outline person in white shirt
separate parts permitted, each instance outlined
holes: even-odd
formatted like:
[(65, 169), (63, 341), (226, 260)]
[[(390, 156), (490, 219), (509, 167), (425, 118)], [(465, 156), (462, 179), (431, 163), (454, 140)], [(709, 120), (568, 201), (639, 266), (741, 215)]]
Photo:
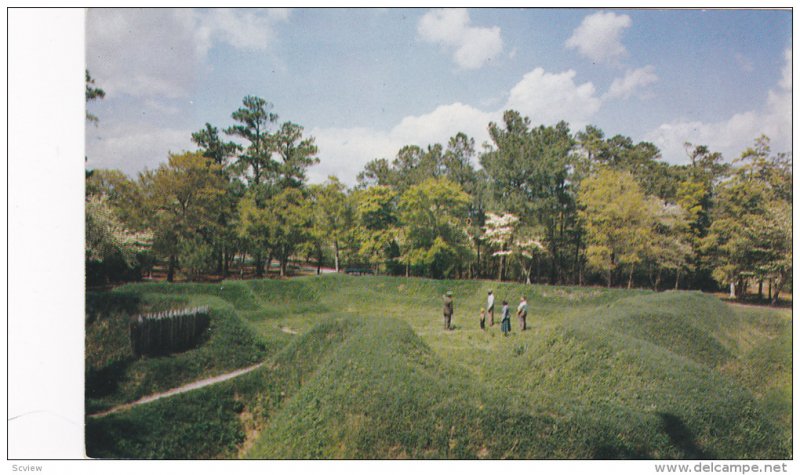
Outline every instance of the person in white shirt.
[(488, 290), (487, 307), (487, 313), (489, 317), (489, 325), (493, 327), (494, 321), (494, 302), (495, 298), (492, 290)]
[(520, 297), (520, 303), (517, 309), (517, 315), (519, 319), (521, 331), (526, 330), (526, 319), (528, 311), (528, 306), (527, 301), (525, 296)]

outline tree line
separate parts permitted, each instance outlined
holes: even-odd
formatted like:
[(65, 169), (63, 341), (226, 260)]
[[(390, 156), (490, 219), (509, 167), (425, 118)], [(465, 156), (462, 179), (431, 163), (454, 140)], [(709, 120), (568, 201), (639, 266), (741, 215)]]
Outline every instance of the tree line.
[[(768, 138), (762, 136), (730, 163), (704, 145), (685, 144), (690, 163), (674, 166), (661, 161), (658, 147), (620, 135), (608, 137), (594, 125), (573, 133), (567, 123), (535, 126), (517, 111), (505, 111), (501, 123), (488, 123), (490, 142), (477, 149), (474, 139), (460, 132), (444, 144), (402, 146), (394, 158), (377, 158), (367, 163), (350, 189), (334, 176), (321, 184), (308, 184), (307, 170), (319, 162), (317, 144), (296, 122), (280, 122), (270, 102), (248, 95), (231, 115), (232, 124), (222, 130), (210, 124), (191, 135), (197, 150), (169, 155), (168, 162), (131, 178), (116, 170), (87, 171), (86, 194), (87, 283), (134, 279), (156, 267), (165, 269), (169, 282), (179, 273), (189, 280), (211, 273), (226, 276), (249, 268), (256, 277), (264, 277), (275, 264), (279, 276), (288, 275), (290, 262), (301, 261), (334, 268), (365, 267), (384, 274), (441, 278), (486, 278), (534, 283), (689, 289), (725, 289), (738, 296), (757, 284), (759, 295), (777, 301), (780, 292), (792, 284), (791, 154), (771, 152)], [(90, 88), (87, 72), (87, 102)]]

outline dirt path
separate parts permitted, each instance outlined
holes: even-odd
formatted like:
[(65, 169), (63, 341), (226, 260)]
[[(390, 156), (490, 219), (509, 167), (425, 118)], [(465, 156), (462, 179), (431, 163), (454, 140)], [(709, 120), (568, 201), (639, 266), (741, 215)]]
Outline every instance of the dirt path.
[(90, 414), (89, 417), (97, 418), (106, 416), (110, 414), (127, 410), (134, 406), (148, 403), (160, 399), (176, 395), (231, 379), (244, 374), (251, 372), (264, 365), (264, 362), (228, 373), (205, 379), (192, 382), (183, 386), (160, 393), (153, 394), (142, 398), (136, 401), (118, 406), (112, 408), (98, 413)]

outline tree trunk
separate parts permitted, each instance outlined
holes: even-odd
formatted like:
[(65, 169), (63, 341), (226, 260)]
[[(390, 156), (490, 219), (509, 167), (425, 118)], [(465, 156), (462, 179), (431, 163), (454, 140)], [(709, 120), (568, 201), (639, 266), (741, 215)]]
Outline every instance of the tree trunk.
[(759, 279), (758, 288), (758, 300), (760, 303), (763, 299), (763, 279)]
[(735, 284), (732, 280), (730, 284), (730, 289), (729, 298), (736, 299)]
[(223, 278), (224, 278), (228, 277), (229, 273), (229, 265), (230, 261), (229, 256), (227, 249), (224, 249), (222, 255), (223, 263), (222, 274)]
[(266, 268), (265, 266), (266, 272), (266, 276), (268, 277), (269, 276), (269, 272), (271, 268), (271, 263), (274, 258), (274, 251), (270, 251), (266, 263)]
[(769, 277), (768, 282), (768, 299), (771, 303), (772, 299), (772, 283), (773, 279)]
[(575, 267), (577, 271), (577, 284), (582, 287), (583, 284), (583, 264), (581, 260), (580, 249), (580, 242), (576, 243), (575, 262)]
[(262, 253), (261, 251), (257, 251), (254, 257), (255, 269), (255, 277), (259, 278), (263, 277), (264, 273), (264, 265)]
[(662, 270), (659, 266), (659, 268), (656, 275), (655, 283), (654, 287), (654, 291), (658, 291), (661, 279), (661, 276)]
[(335, 265), (335, 269), (336, 273), (339, 273), (339, 252), (338, 241), (334, 240), (334, 248), (335, 252), (334, 253)]
[(679, 288), (680, 269), (679, 267), (676, 271), (676, 275), (675, 286), (674, 290), (678, 290)]
[(501, 283), (503, 279), (504, 264), (505, 260), (505, 255), (501, 255), (500, 263), (499, 268), (498, 275), (498, 279)]
[(771, 301), (771, 305), (774, 306), (778, 304), (779, 300), (779, 296), (786, 279), (785, 280), (785, 275), (781, 274), (778, 279), (775, 286), (774, 293), (773, 297)]
[(627, 289), (631, 289), (632, 285), (632, 277), (634, 269), (634, 267), (632, 264), (631, 266), (628, 277)]
[(169, 258), (167, 277), (167, 281), (169, 282), (173, 282), (174, 281), (174, 277), (176, 265), (176, 257), (173, 253)]
[(288, 256), (283, 256), (279, 259), (280, 277), (286, 277), (286, 271), (288, 259)]
[(481, 276), (481, 257), (480, 242), (476, 243), (477, 258), (475, 272), (475, 277), (479, 279)]

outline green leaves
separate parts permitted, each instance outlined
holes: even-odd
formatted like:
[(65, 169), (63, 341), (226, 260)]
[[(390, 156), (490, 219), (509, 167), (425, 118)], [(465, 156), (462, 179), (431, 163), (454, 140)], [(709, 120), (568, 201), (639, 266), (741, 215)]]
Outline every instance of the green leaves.
[(428, 267), (433, 277), (444, 277), (451, 273), (459, 261), (468, 257), (470, 253), (469, 240), (465, 228), (465, 224), (470, 197), (463, 191), (459, 185), (445, 178), (429, 178), (421, 183), (410, 187), (399, 199), (400, 221), (403, 227), (402, 260), (411, 265)]
[(657, 211), (653, 206), (653, 202), (648, 200), (630, 173), (604, 168), (584, 181), (578, 198), (581, 208), (579, 215), (586, 230), (588, 264), (593, 268), (607, 274), (607, 283), (611, 286), (612, 272), (623, 265), (632, 267), (641, 261), (648, 246), (653, 240), (654, 215)]

